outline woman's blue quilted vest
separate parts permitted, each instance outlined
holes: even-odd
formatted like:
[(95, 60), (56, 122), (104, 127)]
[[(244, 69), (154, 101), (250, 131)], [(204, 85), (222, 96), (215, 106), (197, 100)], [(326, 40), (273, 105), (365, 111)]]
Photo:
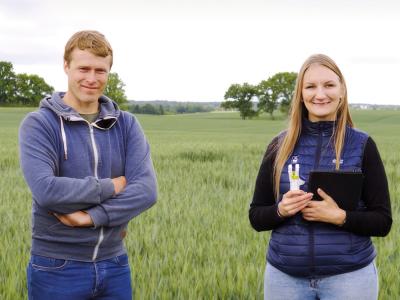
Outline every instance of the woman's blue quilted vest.
[[(304, 277), (316, 277), (332, 275), (348, 272), (361, 268), (369, 264), (375, 257), (376, 253), (370, 237), (356, 235), (334, 225), (318, 222), (309, 222), (303, 219), (300, 212), (293, 217), (289, 218), (280, 226), (272, 231), (267, 258), (268, 262), (285, 273), (295, 276)], [(280, 183), (280, 194), (282, 195), (289, 190), (289, 179), (286, 171), (289, 163), (298, 163), (300, 167), (300, 178), (306, 182), (300, 189), (307, 191), (309, 172), (314, 169), (325, 170), (334, 170), (336, 162), (332, 135), (334, 122), (321, 122), (313, 123), (307, 120), (303, 120), (301, 135), (292, 154), (286, 163), (283, 170)], [(368, 138), (367, 134), (349, 127), (346, 130), (345, 141), (340, 163), (340, 170), (362, 171), (362, 164), (364, 148)], [(358, 210), (365, 209), (361, 199)]]

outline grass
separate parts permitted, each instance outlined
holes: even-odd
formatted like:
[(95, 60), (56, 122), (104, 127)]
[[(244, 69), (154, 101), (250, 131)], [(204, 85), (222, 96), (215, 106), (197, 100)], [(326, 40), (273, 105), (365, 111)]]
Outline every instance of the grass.
[[(138, 115), (151, 145), (153, 159), (159, 182), (159, 201), (152, 209), (130, 222), (126, 244), (130, 257), (135, 297), (141, 299), (262, 299), (263, 275), (269, 233), (256, 233), (249, 225), (248, 210), (260, 161), (267, 145), (273, 136), (285, 127), (285, 121), (280, 119), (273, 121), (263, 116), (259, 119), (242, 121), (236, 113), (208, 113), (204, 114), (157, 116)], [(25, 269), (28, 261), (30, 238), (30, 194), (19, 170), (17, 144), (18, 124), (29, 109), (13, 108), (0, 108), (0, 223), (0, 266), (0, 299), (26, 299)], [(398, 244), (400, 237), (399, 219), (400, 215), (400, 189), (398, 185), (400, 175), (400, 111), (354, 111), (352, 115), (358, 128), (369, 132), (377, 143), (385, 165), (389, 182), (394, 223), (391, 232), (386, 238), (373, 238), (378, 253), (377, 262), (380, 280), (380, 299), (395, 299), (400, 297), (400, 278), (397, 268), (400, 264)]]

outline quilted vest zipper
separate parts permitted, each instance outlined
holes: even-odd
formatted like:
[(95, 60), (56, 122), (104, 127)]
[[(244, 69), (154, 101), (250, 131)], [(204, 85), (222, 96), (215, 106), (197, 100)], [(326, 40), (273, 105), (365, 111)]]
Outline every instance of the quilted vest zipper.
[[(314, 223), (311, 222), (309, 228), (309, 235), (310, 255), (310, 273), (312, 276), (315, 272), (315, 251), (314, 230)], [(317, 144), (314, 164), (314, 169), (317, 169), (319, 166), (321, 154), (323, 136), (322, 135), (322, 131), (320, 127)]]

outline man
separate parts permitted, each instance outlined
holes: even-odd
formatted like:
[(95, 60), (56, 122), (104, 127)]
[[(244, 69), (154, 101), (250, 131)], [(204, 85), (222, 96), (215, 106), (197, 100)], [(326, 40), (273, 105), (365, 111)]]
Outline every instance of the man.
[(83, 31), (75, 33), (66, 44), (64, 56), (64, 69), (68, 79), (68, 89), (66, 93), (56, 93), (42, 100), (38, 111), (30, 113), (22, 123), (19, 134), (21, 167), (32, 194), (32, 235), (31, 258), (27, 269), (29, 299), (131, 299), (132, 293), (129, 263), (123, 243), (128, 222), (154, 204), (157, 196), (157, 185), (148, 143), (138, 122), (131, 114), (119, 110), (118, 105), (102, 94), (107, 82), (113, 59), (112, 48), (103, 35), (95, 31)]

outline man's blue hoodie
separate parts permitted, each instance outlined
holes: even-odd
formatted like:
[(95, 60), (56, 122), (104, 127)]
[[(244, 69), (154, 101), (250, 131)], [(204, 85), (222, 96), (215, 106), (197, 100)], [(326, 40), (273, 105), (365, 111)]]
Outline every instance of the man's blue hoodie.
[[(134, 116), (119, 109), (115, 103), (103, 95), (99, 100), (99, 117), (91, 124), (85, 120), (73, 109), (62, 101), (63, 93), (55, 93), (50, 97), (45, 98), (41, 101), (39, 110), (28, 114), (21, 124), (19, 135), (20, 151), (20, 161), (23, 173), (32, 193), (32, 254), (55, 258), (85, 261), (97, 261), (124, 254), (125, 250), (123, 240), (128, 222), (133, 218), (152, 206), (157, 200), (157, 185), (148, 143), (138, 122)], [(94, 227), (70, 227), (62, 224), (52, 213), (68, 214), (79, 210), (87, 212), (93, 220)], [(120, 194), (114, 195), (114, 186), (111, 179), (124, 175), (128, 183)]]

